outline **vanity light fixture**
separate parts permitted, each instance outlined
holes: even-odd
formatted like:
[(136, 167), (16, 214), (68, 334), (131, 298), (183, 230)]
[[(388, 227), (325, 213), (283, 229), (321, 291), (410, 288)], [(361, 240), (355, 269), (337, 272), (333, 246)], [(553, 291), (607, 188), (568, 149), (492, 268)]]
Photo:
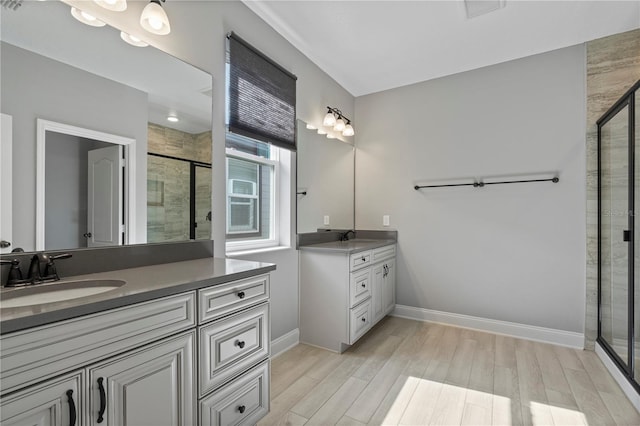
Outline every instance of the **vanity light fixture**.
[(170, 33), (170, 24), (166, 13), (161, 5), (161, 1), (163, 2), (166, 0), (151, 0), (149, 4), (143, 9), (140, 19), (140, 25), (146, 30), (151, 33), (159, 35), (165, 35)]
[(346, 137), (350, 136), (354, 136), (355, 132), (350, 120), (343, 115), (341, 111), (335, 108), (327, 106), (328, 111), (324, 118), (323, 123), (324, 127), (330, 127), (334, 132), (339, 132)]
[(92, 0), (97, 4), (102, 7), (108, 10), (119, 12), (123, 11), (127, 9), (127, 4), (126, 0)]
[(121, 31), (120, 35), (122, 40), (129, 44), (133, 46), (140, 47), (146, 47), (149, 45), (148, 44), (137, 37)]
[(84, 11), (79, 10), (75, 7), (71, 7), (71, 13), (74, 18), (83, 23), (90, 26), (98, 27), (102, 27), (107, 24), (99, 20), (94, 16)]
[(329, 139), (336, 139), (336, 137), (333, 133), (329, 133), (325, 136)]
[(179, 121), (179, 118), (173, 115), (171, 115), (167, 117), (167, 120), (171, 122), (175, 122), (174, 123)]
[(325, 135), (328, 133), (325, 130), (321, 129), (317, 129), (317, 133), (320, 135)]

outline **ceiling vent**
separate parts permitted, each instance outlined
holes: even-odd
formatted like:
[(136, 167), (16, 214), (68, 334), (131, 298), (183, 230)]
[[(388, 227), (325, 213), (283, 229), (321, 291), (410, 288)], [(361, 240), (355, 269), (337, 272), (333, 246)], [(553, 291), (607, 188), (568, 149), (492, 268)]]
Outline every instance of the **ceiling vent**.
[(464, 0), (466, 13), (468, 19), (474, 18), (500, 9), (505, 6), (505, 0)]
[(0, 0), (0, 5), (5, 9), (14, 10), (14, 11), (18, 9), (22, 4), (22, 0)]

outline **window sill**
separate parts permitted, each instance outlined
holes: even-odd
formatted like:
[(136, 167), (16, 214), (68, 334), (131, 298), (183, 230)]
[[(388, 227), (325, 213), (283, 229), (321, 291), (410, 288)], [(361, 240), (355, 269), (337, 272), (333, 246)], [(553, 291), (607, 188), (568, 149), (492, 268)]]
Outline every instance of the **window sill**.
[(258, 248), (245, 250), (229, 251), (226, 252), (226, 258), (242, 257), (248, 255), (267, 253), (287, 250), (293, 248), (289, 246), (270, 246), (272, 247)]

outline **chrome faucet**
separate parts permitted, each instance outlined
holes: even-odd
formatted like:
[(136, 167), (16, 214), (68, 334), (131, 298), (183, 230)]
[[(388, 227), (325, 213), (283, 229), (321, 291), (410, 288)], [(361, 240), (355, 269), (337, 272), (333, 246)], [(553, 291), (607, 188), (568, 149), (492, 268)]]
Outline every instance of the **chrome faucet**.
[(348, 241), (349, 239), (349, 234), (352, 233), (355, 238), (356, 234), (355, 231), (351, 230), (347, 230), (346, 232), (342, 233), (341, 232), (339, 237), (340, 241)]

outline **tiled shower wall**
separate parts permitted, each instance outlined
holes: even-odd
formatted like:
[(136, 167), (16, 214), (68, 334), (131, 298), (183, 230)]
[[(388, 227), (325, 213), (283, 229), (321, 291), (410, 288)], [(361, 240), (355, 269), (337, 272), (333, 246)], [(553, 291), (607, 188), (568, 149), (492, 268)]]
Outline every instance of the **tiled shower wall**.
[[(593, 349), (597, 333), (597, 274), (598, 262), (597, 239), (598, 232), (597, 225), (598, 216), (597, 205), (597, 131), (596, 122), (640, 77), (640, 29), (592, 41), (587, 43), (587, 192), (587, 265), (585, 339), (585, 348)], [(613, 306), (613, 310), (626, 309), (626, 303), (619, 307)]]
[[(189, 163), (149, 156), (148, 161), (147, 172), (148, 180), (157, 186), (161, 182), (162, 186), (153, 189), (162, 192), (162, 198), (157, 200), (157, 194), (148, 193), (148, 203), (147, 238), (149, 242), (189, 240), (189, 184)], [(210, 131), (197, 134), (191, 134), (152, 123), (148, 124), (148, 152), (211, 164), (212, 135)], [(197, 177), (197, 195), (211, 194), (211, 179), (205, 179)], [(199, 223), (203, 225), (207, 224), (204, 219), (207, 213), (201, 209), (197, 213), (197, 218), (202, 219)]]

